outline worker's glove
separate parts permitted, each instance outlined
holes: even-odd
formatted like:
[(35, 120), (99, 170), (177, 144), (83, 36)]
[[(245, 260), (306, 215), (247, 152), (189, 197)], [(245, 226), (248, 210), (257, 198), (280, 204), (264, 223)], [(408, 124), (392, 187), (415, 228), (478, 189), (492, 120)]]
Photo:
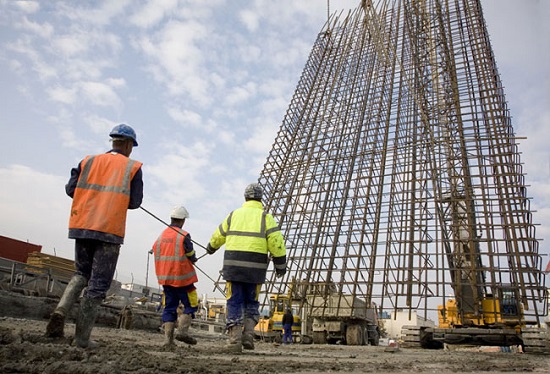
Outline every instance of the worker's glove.
[(210, 244), (209, 242), (206, 247), (206, 252), (211, 255), (214, 254), (217, 250), (217, 248), (213, 248)]
[(276, 271), (276, 277), (279, 278), (283, 277), (286, 273), (286, 268), (282, 268), (284, 269), (275, 269)]

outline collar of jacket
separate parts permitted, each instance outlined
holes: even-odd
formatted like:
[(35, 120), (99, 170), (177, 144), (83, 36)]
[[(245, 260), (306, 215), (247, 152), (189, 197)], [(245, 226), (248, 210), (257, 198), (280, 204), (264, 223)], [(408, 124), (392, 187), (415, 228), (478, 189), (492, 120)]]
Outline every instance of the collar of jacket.
[(117, 153), (122, 155), (126, 157), (121, 151), (113, 149), (112, 149), (109, 151), (105, 153)]
[(252, 208), (263, 209), (263, 205), (261, 202), (254, 200), (248, 200), (250, 201), (245, 201), (242, 206), (243, 207)]

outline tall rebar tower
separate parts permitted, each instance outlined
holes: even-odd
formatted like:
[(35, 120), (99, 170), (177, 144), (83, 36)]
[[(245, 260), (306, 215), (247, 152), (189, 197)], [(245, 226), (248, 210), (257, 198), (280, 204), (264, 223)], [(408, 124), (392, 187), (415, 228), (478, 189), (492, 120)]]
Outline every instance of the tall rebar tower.
[(455, 298), (461, 307), (471, 313), (477, 313), (479, 296), (498, 293), (506, 285), (507, 294), (500, 297), (517, 297), (524, 306), (526, 318), (539, 323), (539, 317), (546, 314), (546, 292), (539, 248), (515, 136), (479, 0), (387, 0), (374, 3), (364, 1), (355, 10), (332, 15), (316, 40), (259, 179), (265, 190), (266, 207), (280, 223), (288, 248), (288, 273), (280, 280), (271, 271), (259, 302), (266, 305), (269, 294), (289, 292), (291, 285), (294, 299), (310, 287), (319, 284), (329, 285), (338, 292), (353, 295), (377, 304), (384, 311), (408, 310), (426, 318), (450, 297)]

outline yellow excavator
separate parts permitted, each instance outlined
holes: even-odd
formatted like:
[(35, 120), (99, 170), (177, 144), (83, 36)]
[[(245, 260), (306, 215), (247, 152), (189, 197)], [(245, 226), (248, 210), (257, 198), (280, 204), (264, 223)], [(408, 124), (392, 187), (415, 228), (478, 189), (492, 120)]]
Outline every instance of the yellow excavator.
[(438, 306), (438, 320), (440, 328), (447, 328), (460, 327), (466, 324), (470, 326), (490, 326), (495, 325), (508, 326), (515, 329), (525, 327), (523, 320), (523, 304), (519, 303), (513, 289), (507, 289), (504, 287), (499, 290), (501, 294), (496, 297), (489, 295), (481, 300), (481, 311), (478, 315), (470, 314), (465, 315), (466, 318), (461, 318), (461, 314), (456, 299), (448, 299), (445, 306), (442, 305)]
[(482, 265), (480, 245), (471, 228), (475, 226), (474, 208), (467, 205), (472, 204), (472, 199), (457, 193), (441, 201), (450, 205), (448, 221), (452, 223), (449, 235), (448, 260), (451, 271), (454, 296), (438, 307), (438, 327), (423, 328), (410, 334), (418, 334), (420, 345), (425, 348), (442, 348), (444, 344), (460, 344), (488, 346), (522, 346), (524, 352), (543, 353), (550, 354), (550, 346), (545, 329), (535, 327), (533, 322), (527, 322), (524, 315), (525, 309), (521, 296), (521, 285), (511, 284), (488, 284), (485, 278), (486, 267)]
[(526, 327), (523, 315), (523, 305), (519, 301), (513, 288), (503, 287), (497, 291), (498, 295), (485, 295), (480, 301), (480, 307), (476, 313), (472, 311), (465, 311), (463, 306), (454, 299), (448, 299), (445, 305), (438, 306), (438, 327), (433, 328), (433, 339), (442, 343), (455, 344), (471, 344), (505, 346), (514, 345), (524, 345), (524, 340), (521, 333)]

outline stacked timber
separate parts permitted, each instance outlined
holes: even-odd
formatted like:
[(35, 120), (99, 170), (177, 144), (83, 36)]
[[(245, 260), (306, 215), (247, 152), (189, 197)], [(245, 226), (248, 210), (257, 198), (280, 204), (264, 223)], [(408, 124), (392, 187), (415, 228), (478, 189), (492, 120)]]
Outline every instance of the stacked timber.
[(74, 261), (59, 257), (38, 252), (33, 252), (28, 255), (27, 264), (32, 266), (34, 268), (28, 270), (35, 272), (45, 273), (49, 272), (53, 277), (60, 279), (70, 279), (75, 271)]

